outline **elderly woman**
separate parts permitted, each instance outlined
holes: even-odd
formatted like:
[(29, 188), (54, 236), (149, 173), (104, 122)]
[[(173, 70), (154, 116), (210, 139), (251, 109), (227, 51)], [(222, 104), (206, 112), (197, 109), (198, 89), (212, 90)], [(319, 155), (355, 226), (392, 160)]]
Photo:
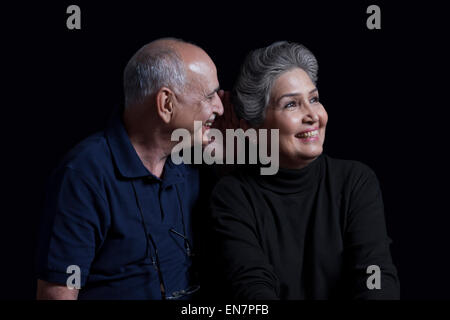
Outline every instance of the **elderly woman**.
[(319, 93), (316, 85), (318, 65), (312, 53), (302, 45), (285, 42), (277, 42), (267, 47), (256, 50), (249, 54), (244, 63), (235, 88), (235, 111), (245, 128), (266, 129), (279, 129), (279, 171), (274, 175), (261, 175), (259, 170), (239, 170), (221, 180), (215, 187), (212, 197), (212, 208), (213, 228), (220, 247), (221, 262), (233, 295), (238, 299), (322, 299), (343, 298), (366, 299), (399, 299), (399, 285), (396, 269), (392, 262), (389, 247), (390, 241), (386, 229), (381, 191), (375, 174), (369, 167), (359, 162), (331, 158), (322, 152), (328, 115), (319, 99)]

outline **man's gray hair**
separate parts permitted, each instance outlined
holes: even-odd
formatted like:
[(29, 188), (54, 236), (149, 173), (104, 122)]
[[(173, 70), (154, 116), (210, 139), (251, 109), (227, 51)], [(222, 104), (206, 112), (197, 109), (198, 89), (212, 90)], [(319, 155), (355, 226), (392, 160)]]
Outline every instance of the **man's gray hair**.
[[(142, 103), (146, 97), (155, 93), (162, 87), (165, 86), (177, 92), (183, 91), (186, 80), (186, 74), (184, 64), (182, 60), (174, 49), (169, 46), (165, 47), (157, 47), (147, 48), (151, 43), (144, 46), (136, 52), (126, 65), (124, 72), (124, 85), (125, 107), (135, 103)], [(180, 39), (170, 38), (159, 39), (162, 40), (171, 40), (173, 41), (186, 42)]]
[(282, 74), (295, 68), (300, 68), (306, 72), (315, 85), (317, 81), (318, 65), (316, 58), (307, 48), (302, 45), (285, 41), (280, 41), (272, 44), (266, 47), (257, 49), (248, 54), (241, 68), (240, 74), (234, 88), (234, 105), (235, 111), (238, 117), (247, 121), (251, 126), (258, 126), (262, 124), (265, 118), (265, 111), (269, 101), (272, 87), (276, 79)]

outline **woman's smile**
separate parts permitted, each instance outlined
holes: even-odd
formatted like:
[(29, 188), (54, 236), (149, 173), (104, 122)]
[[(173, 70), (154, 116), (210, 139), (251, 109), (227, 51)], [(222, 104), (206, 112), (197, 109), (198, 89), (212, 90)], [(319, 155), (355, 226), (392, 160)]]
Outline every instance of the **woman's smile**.
[(295, 135), (297, 137), (295, 138), (299, 138), (302, 142), (309, 142), (318, 141), (319, 139), (319, 129), (317, 128), (313, 128), (299, 133)]

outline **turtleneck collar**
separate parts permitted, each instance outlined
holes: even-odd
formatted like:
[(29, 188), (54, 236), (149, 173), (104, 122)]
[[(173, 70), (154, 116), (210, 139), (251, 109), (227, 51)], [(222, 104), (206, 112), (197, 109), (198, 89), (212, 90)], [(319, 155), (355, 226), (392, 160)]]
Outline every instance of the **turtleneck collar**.
[(253, 172), (256, 176), (256, 181), (264, 188), (279, 193), (286, 194), (303, 192), (310, 189), (319, 180), (322, 171), (324, 154), (323, 153), (309, 164), (307, 166), (300, 169), (294, 169), (280, 168), (276, 175), (260, 175), (258, 170)]

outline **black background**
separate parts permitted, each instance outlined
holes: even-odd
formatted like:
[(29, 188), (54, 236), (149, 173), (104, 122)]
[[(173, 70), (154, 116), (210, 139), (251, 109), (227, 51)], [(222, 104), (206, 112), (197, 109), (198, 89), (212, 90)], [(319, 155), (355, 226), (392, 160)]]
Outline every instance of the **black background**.
[[(302, 43), (316, 55), (319, 63), (319, 88), (321, 100), (329, 115), (325, 152), (333, 157), (358, 160), (367, 164), (377, 173), (383, 193), (389, 234), (393, 240), (392, 249), (394, 261), (399, 271), (402, 299), (450, 299), (449, 216), (446, 150), (446, 109), (450, 106), (445, 98), (448, 82), (442, 61), (446, 56), (443, 49), (448, 33), (443, 18), (443, 9), (428, 1), (424, 3), (369, 1), (326, 1), (210, 2), (181, 3), (170, 1), (123, 2), (117, 3), (73, 0), (50, 3), (21, 3), (2, 7), (2, 49), (4, 77), (2, 110), (3, 150), (3, 188), (0, 297), (4, 299), (35, 299), (34, 254), (38, 223), (44, 198), (46, 180), (63, 155), (80, 140), (103, 128), (112, 110), (123, 103), (122, 72), (129, 58), (143, 45), (160, 37), (176, 37), (191, 41), (204, 48), (216, 63), (221, 87), (226, 90), (231, 88), (242, 61), (248, 51), (282, 39)], [(81, 7), (81, 30), (67, 30), (66, 25), (66, 8), (73, 3)], [(366, 26), (366, 9), (372, 3), (381, 7), (381, 30), (368, 30)]]

